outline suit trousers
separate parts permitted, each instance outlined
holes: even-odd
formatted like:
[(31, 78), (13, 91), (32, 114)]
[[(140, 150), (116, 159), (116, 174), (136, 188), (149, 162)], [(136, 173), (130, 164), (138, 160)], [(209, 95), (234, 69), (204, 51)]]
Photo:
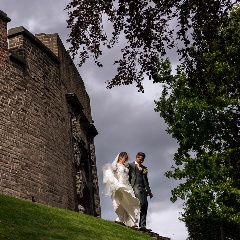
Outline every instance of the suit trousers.
[(147, 193), (145, 189), (141, 187), (137, 186), (133, 187), (133, 188), (136, 198), (138, 198), (140, 202), (140, 212), (139, 227), (147, 228), (146, 227), (146, 221), (148, 205), (147, 197)]

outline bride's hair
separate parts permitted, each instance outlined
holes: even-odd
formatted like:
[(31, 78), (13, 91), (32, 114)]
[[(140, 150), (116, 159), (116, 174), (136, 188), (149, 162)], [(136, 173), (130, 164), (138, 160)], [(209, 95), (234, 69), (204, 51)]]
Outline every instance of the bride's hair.
[(120, 154), (119, 152), (118, 160), (118, 162), (120, 158), (125, 157), (128, 159), (128, 153), (126, 152), (121, 152)]

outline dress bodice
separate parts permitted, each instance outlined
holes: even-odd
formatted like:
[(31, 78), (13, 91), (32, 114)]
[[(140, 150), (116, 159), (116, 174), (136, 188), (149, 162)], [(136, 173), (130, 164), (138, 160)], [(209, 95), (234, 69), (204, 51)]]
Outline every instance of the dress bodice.
[(128, 174), (129, 170), (125, 165), (117, 163), (119, 164), (117, 164), (116, 175), (117, 180), (118, 178), (119, 183), (129, 185), (129, 179)]

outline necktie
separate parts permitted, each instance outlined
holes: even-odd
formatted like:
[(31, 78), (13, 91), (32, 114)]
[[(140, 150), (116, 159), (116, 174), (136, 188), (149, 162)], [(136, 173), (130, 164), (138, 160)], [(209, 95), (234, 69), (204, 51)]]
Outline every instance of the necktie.
[(141, 164), (137, 164), (137, 166), (140, 172), (142, 170), (141, 166), (139, 165)]

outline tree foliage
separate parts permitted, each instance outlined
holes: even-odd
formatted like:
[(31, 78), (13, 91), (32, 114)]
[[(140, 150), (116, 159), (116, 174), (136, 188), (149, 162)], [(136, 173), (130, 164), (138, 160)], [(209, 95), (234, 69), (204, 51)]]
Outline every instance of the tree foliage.
[[(197, 45), (204, 39), (213, 40), (217, 28), (234, 4), (232, 0), (185, 0), (181, 1), (177, 0), (72, 0), (66, 8), (69, 17), (68, 21), (68, 27), (71, 30), (68, 41), (71, 43), (70, 52), (74, 58), (79, 53), (80, 61), (79, 65), (82, 65), (89, 56), (92, 56), (98, 66), (103, 66), (99, 61), (104, 46), (111, 48), (118, 43), (120, 36), (124, 35), (127, 42), (126, 46), (122, 50), (122, 58), (115, 61), (114, 64), (117, 64), (117, 73), (108, 84), (109, 88), (123, 84), (131, 84), (135, 82), (140, 92), (144, 90), (142, 82), (146, 73), (150, 79), (156, 76), (158, 62), (158, 58), (166, 54), (166, 49), (176, 47), (181, 57), (185, 57), (189, 47), (190, 41)], [(104, 17), (112, 23), (113, 29), (110, 38), (104, 30)], [(176, 46), (177, 41), (181, 41), (181, 48)]]
[[(240, 216), (239, 210), (240, 204), (240, 148), (239, 143), (240, 111), (239, 107), (240, 85), (240, 19), (239, 8), (229, 14), (235, 4), (233, 0), (117, 0), (72, 0), (66, 8), (69, 15), (68, 26), (71, 31), (68, 40), (71, 44), (70, 52), (74, 58), (79, 54), (81, 66), (89, 56), (93, 56), (97, 65), (102, 66), (99, 60), (104, 46), (111, 48), (117, 44), (123, 34), (128, 42), (122, 50), (122, 57), (114, 62), (117, 66), (117, 73), (108, 84), (109, 88), (123, 84), (129, 84), (136, 83), (139, 91), (143, 91), (143, 78), (145, 73), (156, 83), (166, 83), (160, 100), (156, 102), (156, 109), (165, 120), (168, 125), (167, 131), (178, 141), (179, 147), (174, 157), (175, 165), (166, 175), (171, 178), (183, 180), (181, 184), (172, 191), (172, 202), (179, 198), (185, 201), (184, 212), (182, 218), (188, 228), (190, 239), (218, 239), (222, 233), (230, 239), (235, 239), (239, 236)], [(168, 48), (176, 48), (181, 62), (173, 75), (170, 61), (163, 58)], [(110, 38), (104, 30), (104, 18), (113, 23), (113, 31)]]
[(199, 45), (189, 48), (188, 57), (192, 64), (190, 73), (183, 65), (178, 66), (176, 74), (172, 74), (169, 60), (162, 61), (159, 67), (158, 81), (166, 83), (162, 95), (155, 108), (165, 120), (168, 125), (167, 131), (179, 142), (179, 148), (174, 157), (175, 165), (166, 175), (173, 178), (182, 180), (181, 184), (172, 191), (173, 195), (172, 202), (179, 197), (185, 201), (183, 219), (187, 226), (191, 239), (220, 239), (220, 233), (231, 239), (239, 239), (240, 229), (240, 110), (240, 8), (235, 8), (230, 15), (218, 29), (214, 41), (204, 41), (205, 48), (199, 49)]

